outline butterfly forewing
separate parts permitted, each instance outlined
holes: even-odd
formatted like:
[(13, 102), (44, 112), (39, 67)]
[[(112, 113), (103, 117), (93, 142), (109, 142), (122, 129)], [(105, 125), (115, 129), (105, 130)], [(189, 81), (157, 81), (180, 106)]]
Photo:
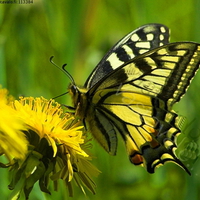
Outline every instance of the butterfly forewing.
[(88, 91), (92, 93), (98, 90), (109, 88), (115, 88), (119, 91), (131, 91), (135, 93), (140, 93), (148, 95), (162, 99), (170, 105), (172, 105), (176, 102), (178, 102), (186, 90), (197, 70), (199, 68), (200, 50), (199, 44), (188, 42), (178, 42), (176, 43), (172, 43), (148, 52), (133, 59), (117, 69), (108, 75), (98, 84), (92, 88)]
[(93, 86), (105, 76), (122, 65), (135, 57), (148, 51), (168, 43), (169, 41), (169, 30), (166, 26), (159, 24), (147, 24), (133, 31), (120, 40), (104, 57), (99, 63), (88, 78), (85, 84), (85, 88), (89, 88)]
[(174, 152), (176, 148), (175, 140), (180, 131), (177, 123), (178, 117), (171, 109), (172, 105), (179, 100), (185, 92), (199, 66), (200, 60), (200, 45), (195, 43), (186, 42), (182, 43), (174, 43), (163, 46), (150, 51), (131, 60), (115, 70), (105, 77), (87, 92), (91, 98), (90, 101), (94, 106), (90, 106), (90, 115), (86, 120), (91, 128), (93, 134), (104, 148), (112, 154), (116, 154), (117, 142), (117, 133), (120, 133), (126, 144), (127, 150), (129, 154), (131, 162), (137, 165), (144, 164), (149, 172), (153, 174), (155, 167), (167, 161), (172, 161), (183, 167), (187, 171), (183, 164), (179, 161)]

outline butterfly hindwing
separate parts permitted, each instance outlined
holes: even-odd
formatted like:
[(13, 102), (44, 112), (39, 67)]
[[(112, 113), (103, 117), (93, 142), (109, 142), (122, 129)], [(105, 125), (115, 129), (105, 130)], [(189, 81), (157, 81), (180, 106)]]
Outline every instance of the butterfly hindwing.
[[(117, 140), (117, 134), (120, 134), (125, 142), (128, 154), (131, 162), (136, 165), (145, 164), (148, 172), (153, 173), (155, 168), (159, 165), (167, 161), (171, 161), (175, 162), (187, 170), (176, 157), (174, 153), (176, 146), (173, 139), (181, 132), (175, 124), (177, 117), (175, 113), (167, 111), (159, 106), (159, 100), (150, 97), (145, 95), (126, 92), (115, 93), (116, 91), (109, 90), (111, 91), (105, 91), (109, 96), (97, 106), (93, 115), (88, 116), (90, 121), (93, 122), (92, 131), (96, 139), (101, 143), (104, 148), (112, 154), (116, 154)], [(163, 104), (162, 100), (160, 104)]]
[(99, 63), (90, 75), (85, 83), (84, 87), (89, 88), (91, 87), (99, 81), (106, 75), (117, 68), (135, 57), (148, 51), (168, 43), (169, 41), (169, 29), (165, 26), (161, 24), (147, 24), (133, 31), (127, 35), (118, 42), (113, 47), (104, 57)]

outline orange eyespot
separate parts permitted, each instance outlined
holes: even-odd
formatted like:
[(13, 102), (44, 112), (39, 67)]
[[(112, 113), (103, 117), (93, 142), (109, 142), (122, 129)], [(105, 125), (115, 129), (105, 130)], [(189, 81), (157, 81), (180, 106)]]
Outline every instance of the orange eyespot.
[(131, 160), (129, 161), (135, 165), (139, 165), (143, 163), (143, 157), (137, 153), (132, 154), (134, 155), (130, 155), (129, 159)]

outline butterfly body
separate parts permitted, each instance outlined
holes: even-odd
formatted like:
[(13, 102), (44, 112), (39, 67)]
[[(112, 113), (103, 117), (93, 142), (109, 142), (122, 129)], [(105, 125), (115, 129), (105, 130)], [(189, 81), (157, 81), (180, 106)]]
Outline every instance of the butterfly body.
[[(153, 173), (156, 167), (163, 164), (168, 161), (174, 162), (189, 172), (175, 154), (176, 146), (176, 138), (180, 132), (177, 121), (179, 116), (172, 110), (172, 106), (183, 96), (191, 80), (199, 67), (200, 59), (200, 45), (196, 43), (186, 42), (172, 43), (168, 45), (168, 30), (165, 26), (157, 24), (151, 24), (142, 27), (124, 37), (111, 49), (93, 71), (87, 80), (83, 88), (79, 88), (73, 84), (68, 88), (72, 97), (77, 116), (83, 121), (86, 127), (92, 134), (104, 149), (112, 155), (116, 155), (118, 138), (120, 134), (125, 143), (128, 155), (131, 162), (136, 165), (144, 165), (149, 173)], [(144, 33), (146, 37), (138, 35)]]

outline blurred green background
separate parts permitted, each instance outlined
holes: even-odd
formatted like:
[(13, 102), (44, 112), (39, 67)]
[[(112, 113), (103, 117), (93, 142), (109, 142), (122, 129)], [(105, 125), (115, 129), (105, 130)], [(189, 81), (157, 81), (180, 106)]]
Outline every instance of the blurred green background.
[[(127, 33), (140, 26), (149, 23), (161, 23), (167, 25), (171, 30), (171, 41), (195, 41), (200, 43), (200, 0), (170, 0), (166, 1), (160, 0), (117, 0), (113, 1), (109, 0), (80, 0), (76, 1), (70, 0), (51, 1), (33, 0), (34, 4), (0, 4), (0, 84), (9, 89), (10, 93), (16, 97), (20, 95), (50, 98), (54, 97), (65, 92), (70, 81), (65, 75), (49, 62), (50, 56), (55, 55), (54, 62), (61, 66), (67, 62), (67, 69), (74, 78), (77, 84), (83, 85), (87, 77), (106, 52), (120, 39)], [(99, 177), (95, 179), (97, 185), (96, 196), (87, 192), (87, 197), (75, 186), (75, 194), (73, 198), (69, 198), (66, 189), (61, 186), (59, 192), (52, 192), (51, 196), (42, 194), (36, 185), (30, 196), (30, 200), (59, 200), (63, 199), (92, 200), (174, 200), (195, 200), (200, 199), (200, 163), (198, 159), (197, 161), (200, 131), (199, 119), (200, 107), (199, 100), (200, 82), (200, 71), (192, 83), (186, 95), (175, 108), (178, 113), (186, 117), (186, 124), (183, 130), (183, 136), (178, 139), (182, 149), (178, 153), (187, 164), (193, 175), (191, 177), (175, 164), (167, 164), (160, 168), (152, 175), (148, 174), (143, 168), (134, 166), (129, 163), (124, 147), (121, 143), (116, 157), (111, 157), (100, 148), (95, 141), (92, 151), (96, 158), (92, 161), (102, 172)], [(8, 182), (8, 175), (4, 169), (0, 169), (0, 189), (1, 199), (7, 199), (10, 192), (7, 188)], [(70, 104), (70, 97), (66, 95), (56, 100), (61, 103)]]

